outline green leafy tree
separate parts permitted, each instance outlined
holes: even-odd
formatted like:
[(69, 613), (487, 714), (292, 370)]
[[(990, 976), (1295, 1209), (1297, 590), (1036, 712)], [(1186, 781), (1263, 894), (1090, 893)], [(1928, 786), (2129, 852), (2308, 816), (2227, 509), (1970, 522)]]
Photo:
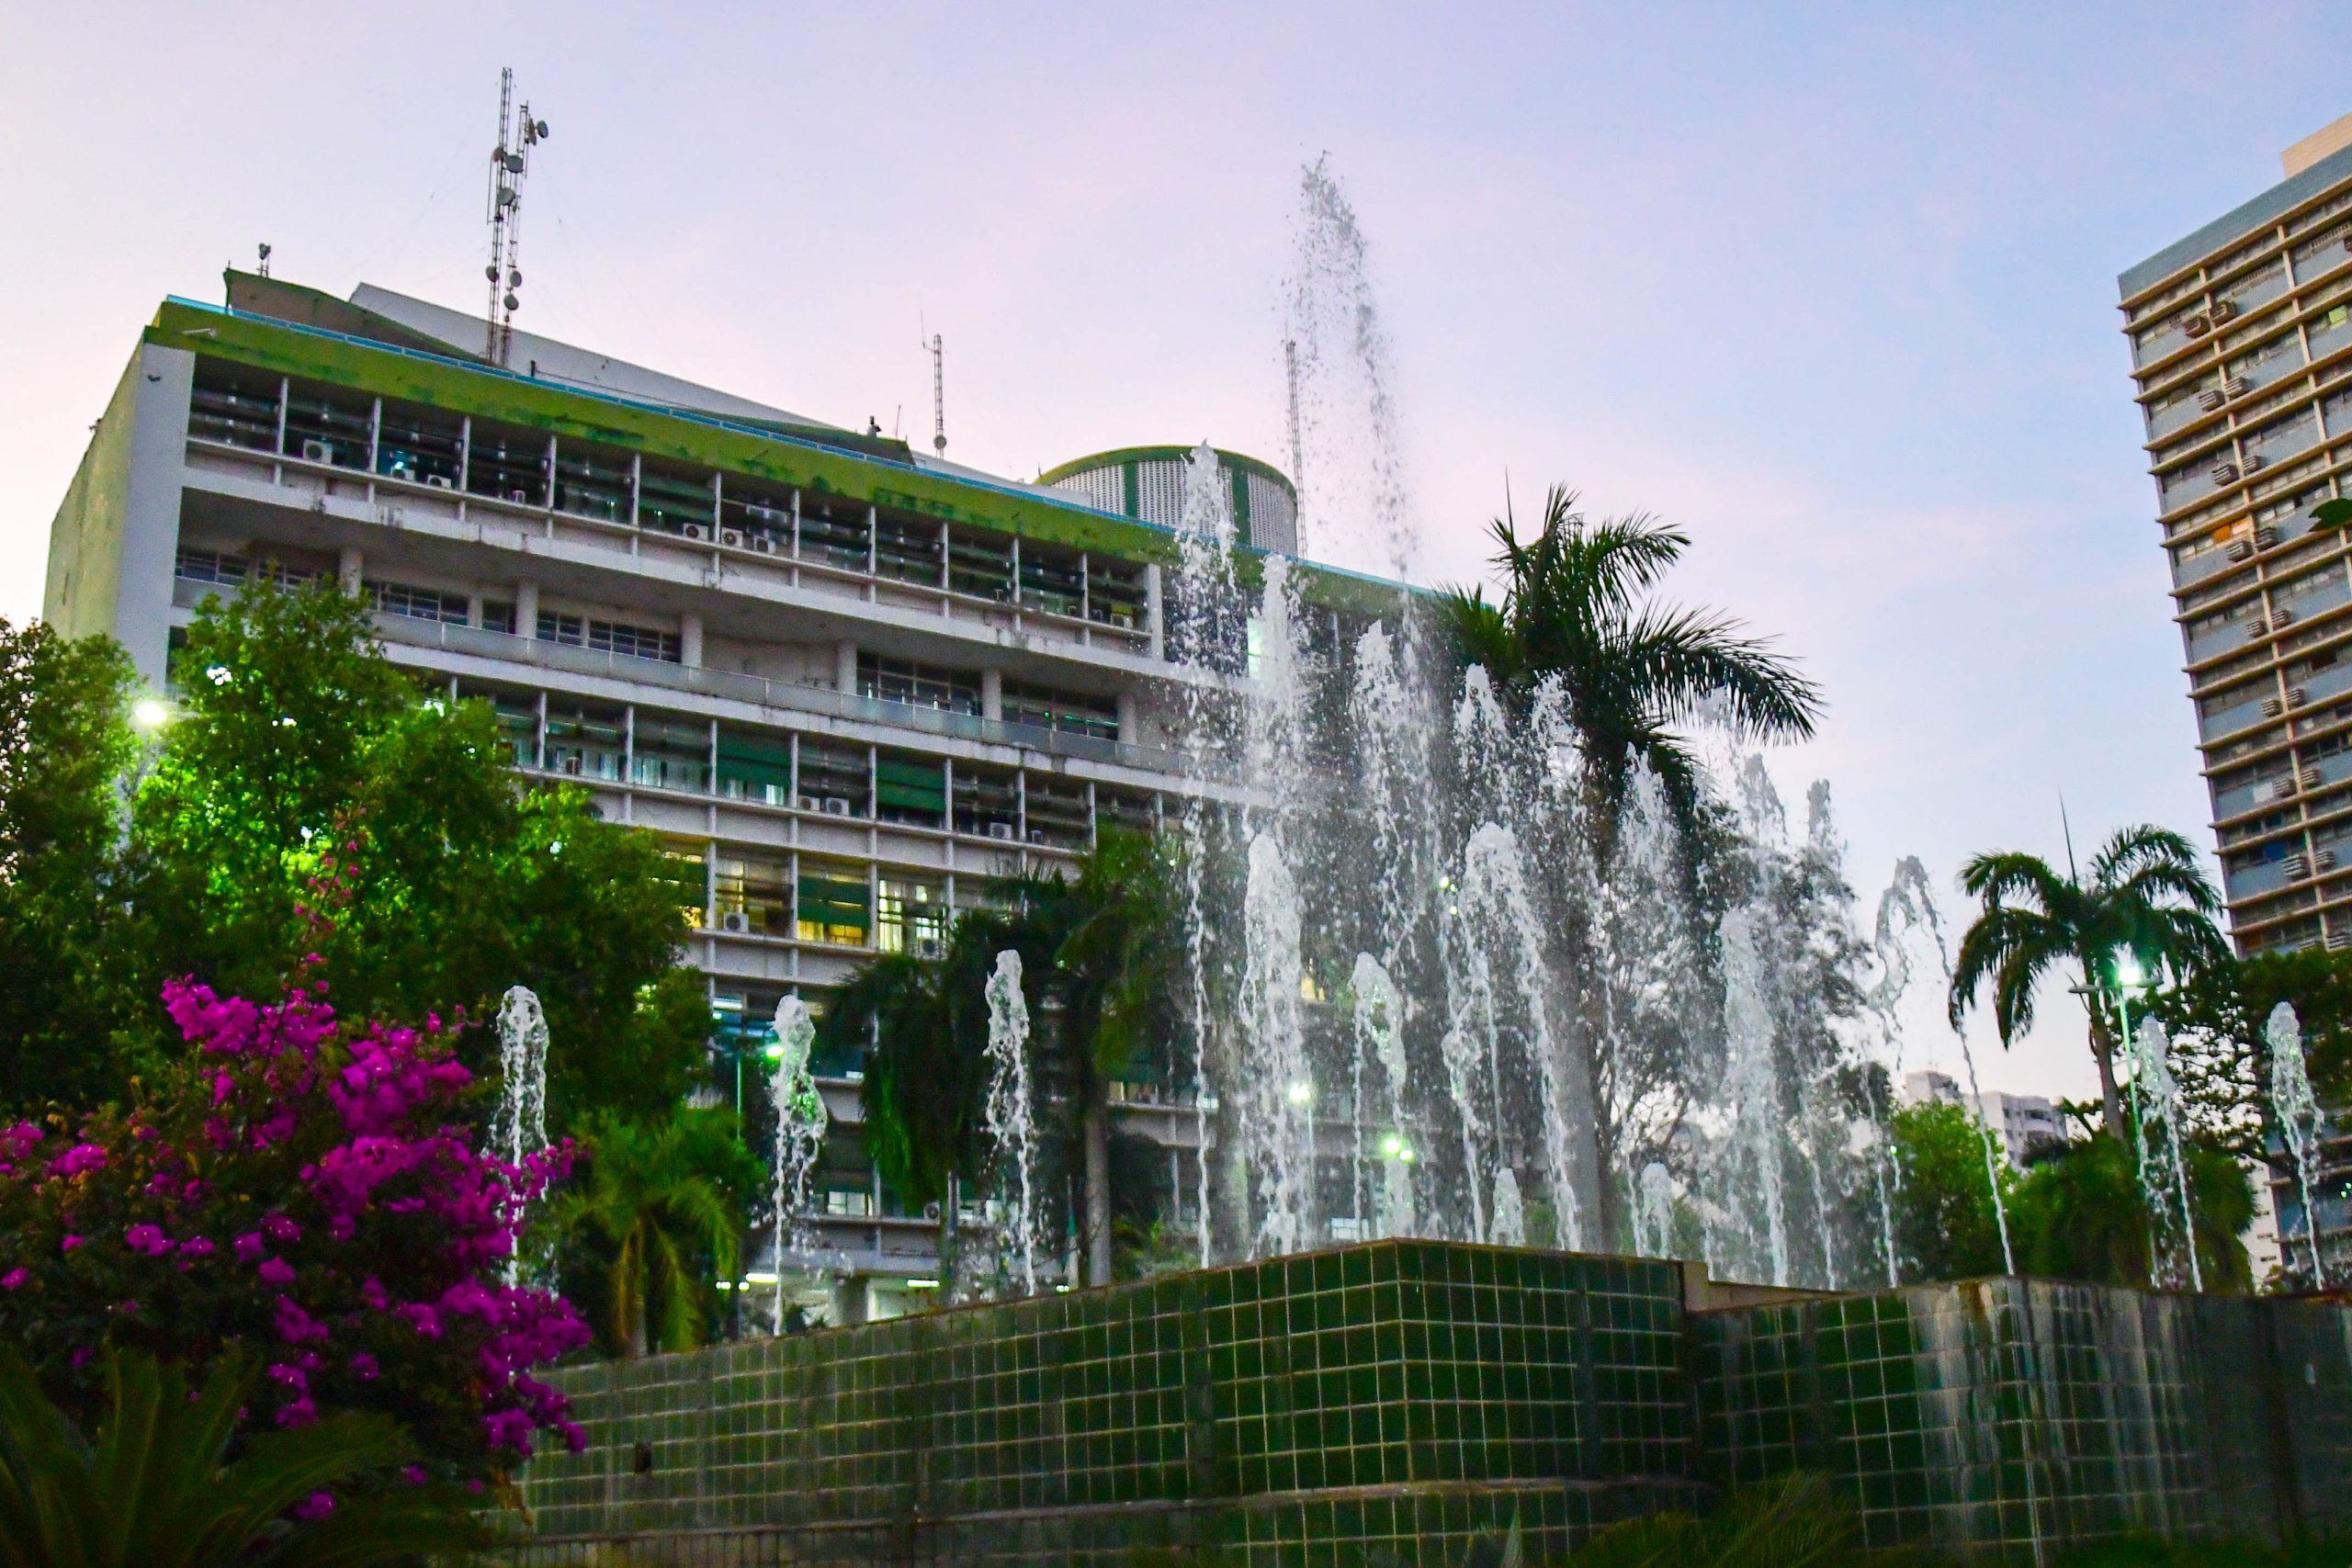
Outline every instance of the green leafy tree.
[[(2119, 1137), (2089, 1136), (2035, 1164), (2016, 1184), (2010, 1216), (2019, 1267), (2027, 1274), (2145, 1288), (2151, 1276), (2151, 1222), (2134, 1155)], [(2250, 1287), (2250, 1265), (2239, 1237), (2253, 1219), (2255, 1200), (2250, 1181), (2237, 1160), (2226, 1151), (2198, 1144), (2184, 1145), (2200, 1271), (2208, 1290), (2245, 1290)]]
[(373, 1413), (340, 1413), (302, 1427), (249, 1435), (240, 1427), (254, 1381), (241, 1363), (224, 1359), (193, 1390), (183, 1369), (129, 1350), (109, 1352), (104, 1369), (105, 1400), (89, 1432), (49, 1397), (29, 1368), (13, 1354), (0, 1357), (0, 1568), (230, 1568), (266, 1562), (274, 1568), (355, 1568), (410, 1562), (483, 1544), (483, 1533), (447, 1487), (410, 1484), (393, 1472), (412, 1457), (410, 1443), (395, 1421)]
[(9, 1043), (9, 1067), (0, 1085), (0, 1103), (85, 1100), (108, 1087), (107, 1040), (124, 995), (122, 978), (107, 961), (103, 942), (116, 897), (115, 852), (120, 822), (120, 786), (131, 769), (138, 746), (130, 724), (132, 668), (120, 648), (105, 638), (64, 639), (43, 623), (17, 627), (0, 620), (0, 1039)]
[(1894, 1114), (1891, 1128), (1900, 1180), (1893, 1200), (1895, 1239), (1905, 1280), (1943, 1280), (1980, 1278), (2006, 1271), (1993, 1184), (1997, 1179), (2007, 1200), (2014, 1190), (2014, 1173), (2005, 1160), (1997, 1160), (1988, 1175), (1984, 1128), (1976, 1117), (1960, 1104), (1931, 1102), (1904, 1107)]
[(602, 821), (583, 791), (519, 787), (493, 717), (484, 705), (423, 692), (375, 647), (363, 605), (324, 582), (299, 591), (252, 584), (232, 603), (207, 602), (174, 666), (183, 697), (133, 805), (123, 879), (130, 912), (114, 945), (116, 962), (149, 998), (165, 976), (192, 973), (222, 990), (274, 995), (308, 952), (346, 1015), (416, 1016), (462, 1008), (481, 1017), (512, 984), (538, 992), (551, 1028), (550, 1113), (560, 1126), (600, 1106), (649, 1116), (675, 1104), (697, 1062), (708, 1024), (699, 979), (678, 964), (681, 922), (668, 860), (649, 834)]
[(1555, 485), (1547, 494), (1542, 525), (1533, 538), (1522, 540), (1510, 513), (1490, 524), (1504, 582), (1499, 601), (1487, 601), (1483, 589), (1448, 591), (1442, 601), (1462, 656), (1485, 667), (1498, 687), (1525, 702), (1545, 679), (1558, 681), (1607, 816), (1622, 804), (1637, 757), (1655, 768), (1679, 811), (1687, 816), (1698, 797), (1697, 765), (1679, 729), (1713, 700), (1736, 730), (1752, 739), (1809, 739), (1823, 706), (1820, 693), (1790, 661), (1723, 614), (1644, 603), (1690, 543), (1689, 535), (1643, 514), (1589, 522), (1577, 509), (1577, 494)]
[(575, 1294), (596, 1306), (606, 1348), (630, 1357), (690, 1348), (703, 1342), (714, 1320), (715, 1280), (734, 1279), (744, 1225), (745, 1196), (756, 1188), (763, 1174), (739, 1136), (731, 1110), (687, 1110), (650, 1126), (628, 1122), (606, 1111), (583, 1125), (584, 1175), (554, 1200), (547, 1228), (571, 1254), (571, 1275), (588, 1277)]
[(2041, 983), (2072, 966), (2088, 1001), (2089, 1043), (2098, 1071), (2104, 1127), (2120, 1139), (2126, 1131), (2113, 1058), (2119, 1043), (2114, 1005), (2119, 962), (2128, 959), (2147, 974), (2194, 974), (2221, 958), (2225, 951), (2213, 919), (2221, 902), (2189, 843), (2178, 834), (2149, 824), (2120, 829), (2092, 857), (2086, 875), (2061, 874), (2038, 857), (2021, 852), (1983, 853), (1970, 860), (1962, 873), (1962, 888), (1983, 905), (1962, 941), (1950, 993), (1950, 1019), (1956, 1029), (1989, 983), (1995, 1021), (2005, 1046), (2031, 1026)]
[(2268, 1114), (2269, 1062), (2266, 1028), (2274, 1008), (2285, 1002), (2296, 1011), (2313, 1083), (2323, 1101), (2340, 1104), (2352, 1096), (2352, 954), (2312, 948), (2218, 960), (2153, 998), (2150, 1006), (2173, 1036), (2173, 1064), (2192, 1127), (2206, 1140), (2249, 1157), (2260, 1158)]

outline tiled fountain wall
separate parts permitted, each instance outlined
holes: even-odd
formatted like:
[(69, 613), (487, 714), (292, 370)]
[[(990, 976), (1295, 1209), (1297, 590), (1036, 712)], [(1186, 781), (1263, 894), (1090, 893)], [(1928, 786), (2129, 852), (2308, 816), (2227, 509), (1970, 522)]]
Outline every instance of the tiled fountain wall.
[(2026, 1545), (2136, 1528), (2278, 1529), (2282, 1520), (2352, 1524), (2352, 1312), (2312, 1303), (2152, 1298), (2136, 1292), (2012, 1280), (1686, 1312), (1684, 1272), (1672, 1263), (1412, 1242), (1385, 1242), (1125, 1285), (567, 1371), (591, 1448), (534, 1461), (524, 1484), (538, 1533), (517, 1555), (525, 1568), (607, 1561), (734, 1568), (786, 1562), (1124, 1565), (1136, 1547), (1221, 1548), (1259, 1568), (1461, 1562), (1473, 1538), (1517, 1525), (1531, 1560), (1559, 1552), (1605, 1521), (1793, 1467), (1827, 1472), (1854, 1493), (1872, 1540)]

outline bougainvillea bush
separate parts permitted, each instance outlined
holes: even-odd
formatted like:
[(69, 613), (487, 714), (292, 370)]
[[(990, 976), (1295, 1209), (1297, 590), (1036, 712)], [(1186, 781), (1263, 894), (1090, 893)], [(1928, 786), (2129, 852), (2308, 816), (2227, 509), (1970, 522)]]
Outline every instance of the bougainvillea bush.
[(524, 1205), (562, 1171), (564, 1148), (514, 1168), (476, 1150), (467, 1105), (471, 1081), (437, 1018), (418, 1029), (339, 1025), (319, 983), (310, 981), (280, 1005), (261, 1005), (181, 981), (166, 987), (164, 999), (189, 1048), (122, 1110), (0, 1129), (0, 1338), (23, 1346), (52, 1387), (95, 1402), (101, 1347), (118, 1344), (200, 1366), (226, 1351), (243, 1355), (266, 1370), (246, 1415), (254, 1428), (301, 1427), (333, 1409), (379, 1410), (406, 1425), (441, 1479), (496, 1482), (548, 1434), (578, 1446), (564, 1399), (533, 1374), (589, 1339), (589, 1329), (560, 1296), (502, 1282)]

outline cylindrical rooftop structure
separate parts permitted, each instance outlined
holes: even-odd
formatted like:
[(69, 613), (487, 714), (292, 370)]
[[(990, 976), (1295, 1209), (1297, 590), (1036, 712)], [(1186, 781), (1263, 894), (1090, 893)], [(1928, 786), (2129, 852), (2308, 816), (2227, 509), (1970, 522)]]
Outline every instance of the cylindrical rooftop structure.
[[(1188, 464), (1194, 447), (1154, 446), (1118, 449), (1085, 457), (1046, 470), (1037, 482), (1070, 493), (1098, 509), (1171, 528), (1182, 525)], [(1295, 556), (1297, 551), (1297, 495), (1292, 480), (1270, 465), (1244, 455), (1216, 448), (1220, 473), (1227, 482), (1238, 541), (1253, 548)]]

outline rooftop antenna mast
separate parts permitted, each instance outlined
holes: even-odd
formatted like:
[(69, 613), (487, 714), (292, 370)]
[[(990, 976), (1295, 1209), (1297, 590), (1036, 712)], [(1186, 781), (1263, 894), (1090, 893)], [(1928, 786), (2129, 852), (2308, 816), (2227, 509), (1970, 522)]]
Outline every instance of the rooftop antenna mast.
[(933, 443), (935, 453), (943, 456), (947, 446), (944, 420), (944, 343), (940, 334), (930, 333), (927, 341), (919, 344), (932, 358), (934, 412), (934, 434)]
[(502, 368), (509, 364), (513, 314), (519, 307), (518, 290), (523, 281), (518, 257), (521, 191), (531, 149), (549, 135), (547, 122), (534, 118), (526, 101), (515, 114), (512, 68), (502, 69), (498, 137), (491, 159), (492, 171), (487, 218), (491, 231), (490, 261), (485, 270), (489, 284), (486, 358)]
[(1290, 478), (1295, 485), (1303, 484), (1303, 438), (1297, 341), (1288, 331), (1286, 322), (1283, 346), (1285, 379), (1287, 435), (1290, 462)]

